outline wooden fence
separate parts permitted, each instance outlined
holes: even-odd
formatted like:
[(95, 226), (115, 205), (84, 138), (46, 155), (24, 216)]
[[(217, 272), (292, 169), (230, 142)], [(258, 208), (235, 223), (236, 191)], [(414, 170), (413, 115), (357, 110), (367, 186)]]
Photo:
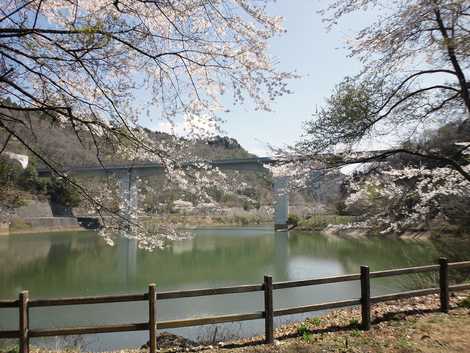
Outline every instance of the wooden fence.
[[(0, 308), (19, 308), (19, 329), (10, 331), (0, 331), (0, 338), (19, 338), (20, 353), (29, 353), (29, 338), (132, 331), (148, 331), (150, 344), (149, 351), (155, 353), (156, 349), (156, 329), (171, 329), (184, 327), (261, 319), (265, 319), (265, 343), (273, 343), (274, 329), (273, 321), (274, 317), (338, 308), (361, 305), (362, 329), (369, 330), (371, 323), (371, 305), (381, 302), (440, 293), (440, 310), (447, 313), (449, 309), (449, 293), (457, 291), (470, 289), (470, 283), (454, 285), (449, 285), (448, 273), (450, 269), (470, 268), (470, 261), (449, 263), (446, 258), (440, 258), (439, 264), (381, 271), (370, 272), (368, 266), (360, 266), (360, 273), (330, 277), (272, 283), (272, 276), (264, 276), (263, 284), (258, 284), (206, 289), (164, 292), (157, 293), (155, 284), (150, 284), (147, 293), (126, 295), (48, 299), (29, 299), (28, 291), (22, 291), (17, 300), (0, 300)], [(107, 303), (129, 302), (148, 301), (148, 321), (137, 323), (64, 328), (40, 329), (29, 329), (29, 308), (42, 307)], [(157, 321), (157, 296), (159, 301), (180, 298), (254, 292), (264, 291), (264, 310), (258, 312), (168, 321)], [(344, 282), (348, 281), (360, 281), (361, 294), (360, 298), (340, 301), (278, 309), (273, 308), (273, 291), (289, 288)], [(370, 280), (376, 278), (439, 271), (439, 287), (415, 290), (397, 293), (371, 297), (370, 292)]]

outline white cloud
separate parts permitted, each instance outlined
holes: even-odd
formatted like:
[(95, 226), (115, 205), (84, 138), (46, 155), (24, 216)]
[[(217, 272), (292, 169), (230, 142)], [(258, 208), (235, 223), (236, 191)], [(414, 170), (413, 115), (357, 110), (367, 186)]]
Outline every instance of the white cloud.
[(257, 147), (248, 147), (247, 150), (250, 153), (255, 155), (259, 157), (272, 157), (272, 152), (269, 148)]
[(157, 129), (159, 131), (168, 133), (179, 137), (194, 138), (202, 139), (205, 138), (209, 138), (221, 133), (221, 130), (217, 121), (209, 117), (199, 116), (186, 116), (183, 120), (178, 122), (166, 121), (162, 121), (158, 124)]

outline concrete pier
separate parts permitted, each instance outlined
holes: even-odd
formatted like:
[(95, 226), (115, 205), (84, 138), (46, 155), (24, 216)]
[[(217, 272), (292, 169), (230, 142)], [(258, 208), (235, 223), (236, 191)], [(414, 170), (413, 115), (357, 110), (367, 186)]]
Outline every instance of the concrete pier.
[[(123, 165), (109, 166), (103, 168), (99, 166), (79, 167), (68, 168), (67, 173), (75, 175), (86, 176), (105, 176), (114, 175), (118, 177), (121, 191), (121, 204), (122, 208), (121, 215), (130, 222), (137, 221), (138, 193), (138, 178), (159, 175), (165, 172), (162, 165), (158, 163), (142, 163), (142, 164), (130, 166)], [(289, 202), (288, 187), (289, 177), (282, 175), (273, 175), (273, 204), (275, 211), (274, 221), (276, 230), (287, 230), (287, 222), (289, 210)], [(272, 165), (277, 161), (268, 157), (260, 158), (256, 158), (208, 161), (209, 164), (222, 170), (257, 171), (266, 171), (265, 165)], [(51, 171), (47, 169), (42, 169), (37, 171), (40, 176), (51, 176)], [(192, 162), (188, 162), (186, 166), (191, 166)]]
[(129, 223), (129, 228), (132, 222), (137, 221), (138, 197), (138, 182), (136, 174), (132, 169), (128, 169), (119, 173), (118, 176), (121, 195), (121, 202), (122, 210), (121, 215), (126, 218)]
[(275, 224), (274, 226), (275, 230), (287, 230), (288, 226), (287, 222), (288, 218), (289, 208), (289, 195), (288, 188), (289, 176), (273, 176), (273, 199), (275, 212), (275, 216), (274, 218)]

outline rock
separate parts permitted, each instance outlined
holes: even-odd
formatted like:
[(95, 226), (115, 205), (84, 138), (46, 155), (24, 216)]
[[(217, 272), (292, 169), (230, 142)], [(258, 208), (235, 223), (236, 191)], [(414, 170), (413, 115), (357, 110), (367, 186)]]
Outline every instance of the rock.
[[(189, 350), (189, 349), (197, 346), (197, 343), (181, 336), (180, 336), (166, 332), (161, 332), (157, 337), (157, 346), (159, 349), (164, 348), (174, 348), (176, 347)], [(149, 340), (145, 345), (141, 346), (141, 349), (149, 349)]]

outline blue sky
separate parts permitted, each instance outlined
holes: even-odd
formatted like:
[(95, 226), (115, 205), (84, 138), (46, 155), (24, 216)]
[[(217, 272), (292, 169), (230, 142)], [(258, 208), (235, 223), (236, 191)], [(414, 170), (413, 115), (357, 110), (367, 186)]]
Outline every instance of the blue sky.
[[(358, 14), (351, 16), (329, 32), (317, 11), (327, 6), (329, 1), (321, 0), (280, 0), (270, 5), (269, 14), (283, 16), (287, 33), (270, 41), (270, 52), (282, 71), (294, 71), (301, 75), (300, 79), (292, 81), (289, 86), (293, 93), (276, 100), (273, 105), (273, 112), (256, 112), (250, 104), (234, 107), (230, 104), (230, 112), (221, 116), (226, 122), (222, 127), (228, 136), (236, 138), (247, 150), (260, 156), (268, 154), (268, 144), (280, 147), (287, 144), (291, 144), (298, 140), (302, 131), (302, 122), (310, 118), (316, 106), (320, 106), (329, 95), (335, 85), (345, 76), (357, 73), (361, 66), (357, 60), (347, 57), (348, 52), (344, 48), (346, 39), (352, 37), (355, 32), (367, 23), (373, 20), (372, 15), (362, 16)], [(148, 126), (153, 129), (158, 129), (158, 126)]]
[(251, 152), (261, 155), (266, 154), (268, 144), (279, 146), (292, 143), (299, 139), (302, 129), (302, 122), (312, 117), (316, 105), (321, 105), (337, 83), (345, 76), (356, 73), (360, 68), (358, 61), (347, 57), (348, 52), (344, 48), (346, 39), (351, 36), (358, 27), (359, 23), (353, 18), (328, 32), (325, 25), (317, 11), (327, 5), (328, 1), (310, 0), (281, 1), (271, 5), (270, 14), (284, 16), (284, 25), (287, 31), (284, 35), (271, 41), (271, 52), (282, 70), (295, 71), (301, 75), (300, 79), (292, 81), (289, 87), (294, 93), (280, 98), (273, 104), (273, 112), (256, 112), (247, 107), (240, 107), (226, 115), (227, 121), (224, 127), (228, 135), (236, 138), (246, 148)]

